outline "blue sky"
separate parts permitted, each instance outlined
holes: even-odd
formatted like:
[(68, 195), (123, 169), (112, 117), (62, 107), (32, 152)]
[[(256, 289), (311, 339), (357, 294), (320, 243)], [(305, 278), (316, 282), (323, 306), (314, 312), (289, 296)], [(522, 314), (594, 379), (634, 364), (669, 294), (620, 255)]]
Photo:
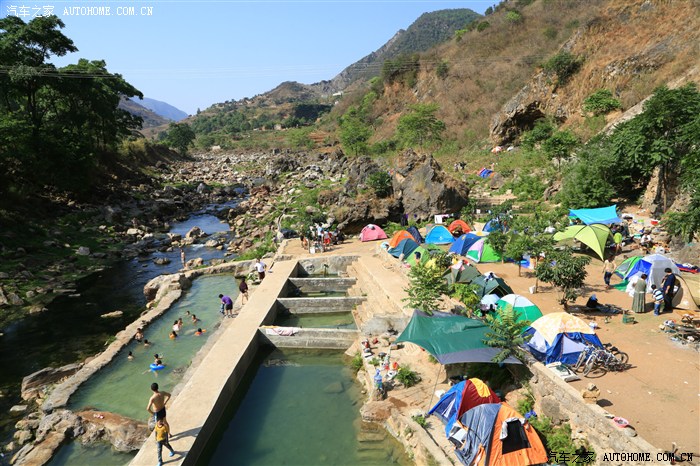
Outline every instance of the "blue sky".
[[(79, 58), (104, 59), (111, 72), (119, 73), (148, 97), (167, 102), (189, 113), (204, 109), (214, 103), (254, 96), (273, 88), (283, 81), (316, 82), (333, 77), (348, 65), (380, 47), (400, 29), (405, 29), (424, 12), (454, 8), (469, 8), (480, 13), (497, 1), (468, 0), (464, 1), (377, 1), (221, 0), (0, 0), (0, 16), (22, 11), (28, 14), (43, 14), (41, 8), (50, 5), (66, 25), (62, 33), (73, 40), (80, 52), (52, 61), (60, 66), (76, 62)], [(68, 15), (65, 10), (72, 7), (110, 7), (110, 16)]]

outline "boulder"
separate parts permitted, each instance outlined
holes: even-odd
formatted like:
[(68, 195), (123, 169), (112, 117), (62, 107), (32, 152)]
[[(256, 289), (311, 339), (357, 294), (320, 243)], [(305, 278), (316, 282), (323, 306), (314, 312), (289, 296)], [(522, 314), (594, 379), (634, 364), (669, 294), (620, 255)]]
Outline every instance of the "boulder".
[(1, 286), (0, 289), (0, 307), (6, 306), (10, 304), (8, 299), (4, 292), (4, 291)]
[(85, 430), (90, 437), (84, 440), (103, 438), (109, 440), (116, 450), (126, 452), (140, 449), (142, 445), (151, 433), (146, 423), (138, 421), (113, 413), (87, 410), (77, 413), (83, 420), (85, 424)]
[(9, 292), (7, 295), (7, 301), (12, 305), (16, 306), (20, 306), (24, 305), (24, 302), (17, 293), (13, 292)]
[(187, 232), (185, 238), (192, 239), (200, 238), (208, 235), (199, 227), (198, 226), (194, 226)]
[(166, 265), (171, 263), (171, 261), (169, 258), (165, 257), (158, 257), (154, 259), (153, 258), (153, 263), (157, 265)]
[(27, 443), (32, 440), (33, 436), (32, 432), (28, 430), (19, 430), (14, 433), (13, 437), (19, 445), (23, 445)]
[(16, 416), (24, 413), (27, 411), (28, 407), (27, 405), (14, 405), (9, 409), (9, 413)]
[(48, 437), (51, 432), (55, 432), (63, 435), (68, 438), (73, 438), (81, 435), (84, 431), (82, 424), (82, 419), (77, 415), (71, 411), (66, 409), (61, 409), (53, 412), (45, 416), (41, 419), (35, 435), (36, 435), (37, 442), (41, 442)]
[(49, 367), (42, 369), (23, 378), (21, 386), (21, 395), (24, 400), (29, 400), (37, 398), (44, 388), (59, 381), (64, 378), (75, 374), (83, 365), (79, 363), (75, 363), (56, 368)]
[(387, 400), (381, 401), (370, 401), (363, 405), (360, 411), (361, 416), (364, 421), (371, 422), (384, 422), (391, 416), (391, 412), (394, 406), (391, 402)]
[[(175, 274), (171, 275), (161, 275), (150, 280), (144, 287), (144, 294), (148, 302), (158, 299), (163, 295), (169, 291), (177, 289), (188, 289), (191, 285), (191, 281), (183, 274)], [(192, 261), (188, 261), (189, 265)]]
[(57, 432), (51, 432), (43, 438), (41, 442), (34, 444), (29, 443), (23, 446), (12, 458), (10, 462), (15, 466), (42, 465), (48, 463), (56, 450), (64, 443), (67, 435)]

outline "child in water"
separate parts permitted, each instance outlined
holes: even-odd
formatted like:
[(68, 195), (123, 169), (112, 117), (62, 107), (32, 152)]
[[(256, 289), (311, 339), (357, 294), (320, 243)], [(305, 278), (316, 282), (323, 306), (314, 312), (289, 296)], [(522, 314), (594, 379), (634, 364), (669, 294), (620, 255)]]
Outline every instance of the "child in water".
[(196, 332), (193, 334), (196, 336), (200, 336), (205, 332), (207, 331), (200, 328), (198, 328)]
[(193, 324), (194, 323), (195, 323), (199, 321), (199, 320), (195, 314), (192, 314), (191, 320)]
[(143, 342), (144, 346), (145, 347), (149, 347), (151, 344), (146, 338)]
[(177, 333), (174, 331), (172, 331), (169, 337), (169, 338), (174, 340), (175, 339), (178, 337)]
[(134, 355), (133, 355), (132, 351), (129, 351), (128, 356), (127, 355), (128, 360), (132, 360), (134, 359)]
[(134, 337), (135, 341), (139, 342), (143, 341), (144, 337), (143, 331), (142, 328), (138, 328), (136, 333)]

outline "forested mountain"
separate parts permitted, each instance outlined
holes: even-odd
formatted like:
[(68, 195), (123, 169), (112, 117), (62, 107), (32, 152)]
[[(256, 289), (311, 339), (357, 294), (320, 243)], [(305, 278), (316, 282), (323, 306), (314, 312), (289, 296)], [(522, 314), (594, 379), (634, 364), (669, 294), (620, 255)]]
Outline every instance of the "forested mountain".
[(144, 129), (162, 126), (163, 125), (167, 125), (171, 120), (162, 116), (143, 106), (131, 99), (124, 98), (120, 100), (119, 108), (127, 111), (133, 115), (141, 118), (143, 122), (141, 127)]

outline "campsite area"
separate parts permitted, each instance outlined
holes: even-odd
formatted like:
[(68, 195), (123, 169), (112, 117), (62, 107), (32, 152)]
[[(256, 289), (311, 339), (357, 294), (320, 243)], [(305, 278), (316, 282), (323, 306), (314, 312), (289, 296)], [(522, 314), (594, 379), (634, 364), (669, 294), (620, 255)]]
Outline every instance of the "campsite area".
[[(603, 343), (611, 343), (629, 355), (630, 368), (623, 372), (610, 372), (598, 377), (595, 373), (570, 383), (577, 390), (583, 389), (592, 381), (601, 390), (599, 405), (612, 414), (625, 418), (641, 437), (660, 449), (670, 450), (674, 441), (681, 451), (700, 453), (700, 426), (698, 422), (700, 398), (700, 361), (697, 350), (673, 340), (658, 327), (664, 320), (671, 319), (679, 322), (684, 311), (676, 309), (674, 313), (665, 313), (657, 317), (651, 312), (635, 315), (635, 324), (623, 324), (621, 314), (610, 316), (597, 312), (581, 312), (588, 297), (595, 292), (600, 303), (614, 305), (627, 310), (631, 308), (632, 298), (626, 293), (613, 288), (607, 290), (603, 282), (603, 263), (595, 257), (587, 267), (588, 276), (582, 294), (569, 311), (588, 322), (597, 324), (597, 335)], [(425, 412), (438, 400), (431, 391), (437, 380), (437, 390), (449, 390), (449, 385), (444, 369), (437, 375), (436, 365), (428, 360), (427, 353), (415, 345), (409, 344), (402, 349), (392, 353), (392, 359), (402, 364), (409, 364), (424, 380), (416, 386), (397, 394), (389, 392), (389, 397), (399, 409), (410, 413)], [(491, 272), (505, 280), (515, 293), (526, 297), (539, 307), (543, 314), (563, 311), (556, 292), (550, 285), (539, 283), (537, 293), (530, 294), (529, 290), (535, 283), (533, 272), (523, 268), (519, 277), (516, 264), (495, 262), (475, 264), (482, 275)], [(347, 254), (378, 255), (384, 259), (381, 274), (395, 275), (386, 282), (409, 284), (406, 276), (407, 268), (382, 250), (378, 241), (364, 243), (353, 238), (323, 254)], [(284, 253), (302, 256), (309, 254), (296, 239), (285, 244)], [(640, 251), (627, 249), (623, 250), (624, 255), (636, 255)], [(438, 422), (433, 422), (438, 433), (444, 427)], [(613, 285), (620, 282), (619, 277), (613, 277)], [(442, 448), (450, 449), (446, 441)], [(692, 276), (689, 283), (697, 283)]]

